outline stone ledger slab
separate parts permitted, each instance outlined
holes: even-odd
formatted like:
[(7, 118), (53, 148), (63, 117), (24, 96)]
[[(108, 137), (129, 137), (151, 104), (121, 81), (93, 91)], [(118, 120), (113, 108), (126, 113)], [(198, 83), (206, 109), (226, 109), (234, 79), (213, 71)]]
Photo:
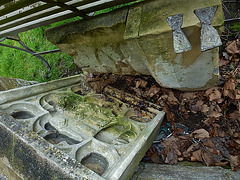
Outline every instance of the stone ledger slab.
[(0, 117), (0, 159), (3, 164), (11, 170), (16, 173), (16, 176), (24, 179), (130, 179), (139, 162), (151, 144), (156, 134), (159, 130), (164, 113), (156, 108), (149, 107), (143, 110), (134, 108), (114, 97), (107, 95), (99, 94), (95, 94), (92, 89), (86, 86), (82, 76), (75, 76), (59, 80), (6, 91), (0, 93), (0, 108), (1, 112)]
[(188, 179), (207, 180), (205, 179), (212, 180), (238, 180), (240, 177), (240, 171), (236, 172), (234, 172), (229, 169), (224, 169), (221, 167), (212, 167), (200, 166), (193, 163), (195, 165), (190, 166), (190, 162), (188, 166), (180, 165), (164, 165), (148, 163), (146, 164), (141, 162), (138, 169), (135, 173), (131, 179), (132, 180), (177, 180)]
[[(223, 17), (221, 0), (201, 0), (197, 1), (185, 0), (149, 0), (144, 2), (84, 20), (75, 21), (64, 25), (46, 30), (45, 34), (48, 40), (55, 44), (64, 52), (74, 57), (76, 64), (85, 70), (91, 72), (105, 73), (126, 74), (136, 75), (140, 74), (147, 75), (152, 75), (161, 86), (183, 90), (195, 90), (206, 89), (215, 85), (218, 81), (218, 48), (215, 48), (201, 52), (201, 39), (207, 39), (212, 47), (216, 47), (212, 41), (201, 34), (201, 31), (207, 34), (206, 31), (202, 31), (202, 24), (194, 12), (196, 10), (216, 6), (216, 11), (213, 15), (211, 23), (212, 27), (208, 24), (207, 28), (211, 29), (213, 34), (218, 37), (217, 31), (221, 32), (223, 25)], [(174, 53), (173, 36), (173, 30), (167, 22), (167, 18), (181, 13), (183, 18), (182, 31), (191, 45), (191, 50), (179, 54)]]

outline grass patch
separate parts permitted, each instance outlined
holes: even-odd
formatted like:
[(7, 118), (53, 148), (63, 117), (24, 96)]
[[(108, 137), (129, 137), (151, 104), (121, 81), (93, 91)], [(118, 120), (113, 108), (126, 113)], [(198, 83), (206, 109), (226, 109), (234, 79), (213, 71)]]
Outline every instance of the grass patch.
[[(60, 78), (64, 77), (70, 71), (72, 76), (75, 72), (79, 71), (78, 67), (72, 62), (74, 61), (72, 57), (67, 55), (62, 52), (54, 53), (41, 56), (46, 59), (52, 68), (51, 73), (47, 77), (48, 71), (41, 61), (37, 58), (28, 53), (10, 48), (0, 46), (0, 76), (16, 78), (24, 79), (25, 80), (43, 82)], [(70, 19), (55, 23), (48, 26), (38, 28), (31, 30), (25, 32), (19, 33), (20, 38), (28, 47), (37, 52), (47, 51), (59, 48), (54, 45), (48, 41), (44, 38), (44, 33), (45, 29), (61, 25), (71, 21), (82, 19), (80, 17), (76, 17)], [(134, 2), (125, 4), (113, 7), (95, 12), (94, 16), (111, 11), (115, 9), (123, 6), (132, 4)], [(22, 47), (18, 42), (10, 40), (3, 41), (4, 44), (13, 45), (18, 47)], [(134, 3), (139, 2), (144, 0), (138, 0)]]
[[(18, 78), (34, 81), (43, 82), (60, 78), (68, 71), (72, 71), (77, 70), (76, 66), (73, 62), (73, 58), (61, 52), (43, 55), (41, 56), (46, 59), (50, 65), (52, 69), (51, 73), (47, 78), (48, 71), (42, 62), (37, 58), (28, 53), (10, 48), (0, 46), (0, 76)], [(40, 52), (49, 50), (58, 49), (58, 47), (54, 45), (50, 42), (44, 38), (44, 33), (45, 29), (66, 23), (67, 22), (80, 19), (81, 18), (74, 18), (60, 22), (44, 27), (42, 27), (31, 30), (24, 32), (18, 34), (21, 39), (28, 47), (37, 52)], [(2, 42), (9, 45), (13, 45), (19, 47), (23, 47), (16, 41), (6, 40)]]

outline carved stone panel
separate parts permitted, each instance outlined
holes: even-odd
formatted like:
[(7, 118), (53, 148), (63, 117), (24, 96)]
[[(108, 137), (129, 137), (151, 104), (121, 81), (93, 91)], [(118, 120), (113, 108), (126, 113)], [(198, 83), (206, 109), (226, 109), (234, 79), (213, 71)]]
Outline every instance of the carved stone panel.
[[(132, 107), (128, 104), (123, 102), (116, 98), (106, 95), (94, 93), (91, 89), (84, 85), (83, 81), (80, 77), (81, 82), (76, 84), (71, 84), (65, 87), (49, 91), (44, 92), (17, 100), (0, 104), (0, 108), (15, 119), (15, 121), (23, 125), (26, 129), (31, 130), (57, 148), (65, 153), (70, 157), (93, 171), (100, 176), (107, 179), (118, 179), (130, 177), (144, 154), (150, 145), (161, 123), (164, 113), (156, 109), (146, 110), (142, 110)], [(30, 91), (37, 87), (32, 86), (24, 89)], [(12, 91), (19, 91), (24, 90), (20, 88)], [(62, 79), (57, 82), (61, 84)]]

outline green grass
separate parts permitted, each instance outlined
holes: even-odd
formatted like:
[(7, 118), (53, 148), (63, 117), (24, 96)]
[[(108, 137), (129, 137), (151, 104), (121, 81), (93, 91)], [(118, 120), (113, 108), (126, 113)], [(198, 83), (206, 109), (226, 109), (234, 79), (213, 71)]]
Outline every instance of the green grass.
[[(61, 52), (43, 55), (41, 56), (46, 59), (50, 65), (52, 69), (49, 78), (45, 77), (48, 73), (47, 69), (39, 59), (35, 57), (28, 53), (10, 48), (0, 46), (0, 76), (18, 78), (26, 80), (42, 82), (57, 79), (62, 77), (65, 72), (69, 71), (74, 72), (77, 68), (73, 62), (73, 58)], [(29, 31), (20, 33), (19, 35), (21, 39), (28, 47), (37, 52), (47, 51), (59, 48), (54, 45), (48, 41), (44, 38), (44, 32), (46, 28), (54, 27), (68, 22), (78, 20), (82, 18), (76, 17), (71, 19), (49, 25), (49, 26), (37, 28)], [(95, 15), (108, 12), (125, 5), (121, 5), (119, 6), (110, 8), (95, 12), (94, 16)], [(13, 46), (21, 47), (18, 42), (10, 40), (5, 40), (3, 43), (10, 45), (15, 45)], [(128, 5), (133, 3), (128, 3)]]
[[(41, 56), (46, 59), (50, 65), (52, 69), (49, 78), (47, 78), (48, 70), (41, 61), (37, 58), (28, 53), (10, 48), (0, 46), (0, 76), (8, 77), (19, 78), (27, 80), (36, 81), (42, 82), (60, 78), (62, 77), (63, 73), (70, 69), (71, 70), (76, 69), (76, 65), (73, 62), (73, 58), (61, 52), (43, 55)], [(37, 52), (40, 52), (49, 50), (58, 49), (55, 45), (48, 41), (44, 37), (44, 33), (45, 29), (51, 27), (63, 24), (69, 21), (76, 20), (80, 18), (73, 18), (73, 19), (60, 22), (53, 24), (49, 26), (37, 28), (26, 32), (20, 33), (19, 35), (22, 41), (30, 48)], [(21, 48), (21, 45), (16, 41), (6, 40), (2, 42), (9, 45), (13, 45)]]

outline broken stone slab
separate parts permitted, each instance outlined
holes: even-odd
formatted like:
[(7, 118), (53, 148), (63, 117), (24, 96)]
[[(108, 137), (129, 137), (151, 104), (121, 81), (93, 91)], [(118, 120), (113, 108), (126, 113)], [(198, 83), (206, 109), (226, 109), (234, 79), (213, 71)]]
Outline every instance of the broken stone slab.
[[(90, 179), (102, 179), (99, 176), (86, 168), (72, 159), (66, 154), (60, 151), (55, 147), (45, 141), (39, 136), (31, 131), (27, 131), (23, 126), (11, 117), (5, 113), (0, 112), (0, 139), (1, 137), (0, 146), (0, 157), (2, 162), (5, 166), (13, 171), (10, 175), (14, 174), (21, 179), (79, 179), (83, 178)], [(8, 174), (3, 174), (6, 176)], [(11, 176), (7, 178), (12, 178)], [(1, 172), (5, 173), (5, 171)]]
[(199, 166), (199, 163), (196, 167), (196, 163), (192, 162), (193, 166), (175, 165), (165, 165), (161, 164), (145, 163), (140, 163), (138, 169), (135, 173), (131, 179), (132, 180), (158, 180), (162, 179), (167, 180), (177, 180), (188, 179), (207, 180), (205, 179), (212, 180), (227, 180), (231, 179), (234, 180), (238, 180), (240, 176), (240, 171), (236, 172), (234, 172), (229, 169), (224, 169), (221, 167), (213, 167)]
[(7, 77), (0, 77), (0, 91), (3, 91), (11, 89), (18, 88), (23, 86), (27, 86), (32, 85), (37, 83), (39, 82), (33, 81), (28, 81), (20, 79), (18, 79)]
[[(138, 164), (151, 144), (156, 135), (159, 130), (164, 113), (157, 108), (153, 107), (142, 110), (131, 108), (129, 104), (123, 102), (116, 98), (109, 95), (95, 94), (92, 89), (86, 86), (82, 75), (76, 76), (16, 89), (0, 92), (0, 108), (4, 113), (0, 113), (0, 157), (3, 163), (19, 176), (25, 179), (34, 179), (34, 177), (41, 177), (41, 179), (57, 179), (61, 177), (64, 179), (84, 178), (89, 179), (129, 179), (134, 172)], [(132, 101), (138, 101), (133, 98)]]
[[(212, 42), (208, 42), (209, 47), (202, 49), (207, 51), (201, 52), (201, 39), (207, 39), (211, 41), (211, 38), (202, 38), (201, 30), (202, 26), (200, 21), (194, 12), (194, 10), (216, 6), (216, 12), (213, 13), (211, 24), (206, 26), (218, 31), (211, 31), (217, 37), (216, 32), (221, 32), (223, 25), (223, 15), (222, 11), (221, 0), (214, 0), (210, 1), (206, 0), (197, 1), (181, 0), (149, 0), (141, 3), (120, 9), (84, 20), (80, 20), (63, 25), (58, 27), (47, 29), (45, 33), (47, 39), (59, 47), (63, 52), (74, 57), (76, 64), (85, 70), (91, 72), (123, 74), (139, 75), (137, 74), (152, 75), (161, 86), (183, 90), (195, 90), (206, 89), (218, 83), (218, 48), (213, 48), (219, 45)], [(185, 50), (175, 44), (183, 40), (173, 41), (175, 34), (166, 19), (175, 15), (182, 15), (182, 26), (179, 25), (176, 35), (181, 34), (179, 38), (184, 37), (185, 41), (188, 40), (192, 48), (184, 48), (188, 51), (181, 53), (175, 54), (173, 49), (179, 47), (179, 52)], [(210, 45), (212, 49), (209, 49)]]

